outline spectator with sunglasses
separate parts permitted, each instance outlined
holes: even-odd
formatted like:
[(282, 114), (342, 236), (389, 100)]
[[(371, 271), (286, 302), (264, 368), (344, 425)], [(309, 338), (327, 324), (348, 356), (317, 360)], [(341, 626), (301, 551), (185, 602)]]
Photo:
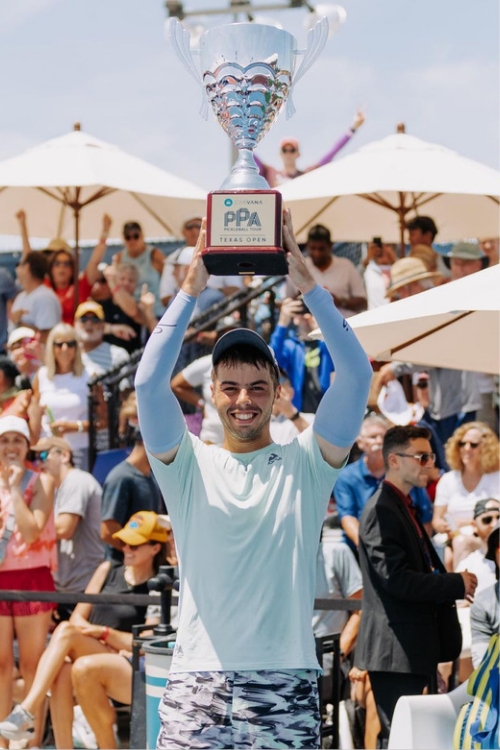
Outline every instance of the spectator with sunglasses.
[(422, 694), (425, 687), (433, 686), (440, 653), (439, 604), (465, 598), (472, 600), (477, 584), (477, 577), (471, 572), (453, 573), (446, 572), (422, 524), (419, 520), (409, 494), (413, 487), (425, 487), (435, 459), (429, 440), (430, 434), (425, 428), (413, 426), (396, 426), (385, 432), (382, 450), (385, 468), (385, 477), (380, 488), (366, 505), (361, 516), (359, 531), (359, 553), (363, 582), (363, 610), (355, 654), (355, 667), (368, 671), (382, 729), (379, 737), (382, 742), (379, 746), (386, 747), (395, 706), (400, 696)]
[(481, 546), (481, 541), (474, 533), (473, 520), (474, 508), (479, 499), (490, 498), (500, 499), (500, 471), (499, 441), (495, 433), (483, 422), (469, 422), (457, 428), (446, 444), (446, 459), (451, 471), (444, 474), (438, 482), (434, 507), (433, 525), (435, 530), (448, 536), (448, 544), (445, 562), (450, 570), (455, 568), (462, 559)]
[(493, 529), (499, 524), (500, 518), (500, 500), (490, 497), (488, 498), (479, 500), (474, 507), (474, 516), (472, 522), (474, 531), (481, 543), (481, 547), (477, 550), (471, 553), (457, 565), (456, 572), (460, 572), (467, 570), (476, 574), (478, 579), (478, 584), (477, 593), (495, 583), (496, 579), (494, 562), (486, 557), (488, 539)]
[(83, 469), (88, 469), (88, 451), (89, 447), (88, 432), (88, 376), (82, 360), (82, 356), (75, 329), (66, 323), (60, 323), (52, 329), (47, 340), (45, 355), (45, 364), (40, 368), (33, 381), (33, 401), (40, 408), (30, 419), (32, 430), (36, 436), (65, 438), (73, 453), (75, 465)]
[(9, 358), (16, 366), (22, 379), (20, 384), (19, 379), (15, 382), (22, 387), (31, 388), (31, 384), (42, 363), (41, 361), (43, 348), (35, 330), (25, 326), (20, 326), (11, 332), (7, 341), (7, 353)]
[(159, 318), (164, 313), (164, 308), (160, 299), (160, 283), (165, 261), (165, 256), (161, 251), (145, 242), (141, 226), (137, 221), (126, 222), (123, 228), (124, 249), (117, 254), (116, 261), (118, 265), (124, 263), (136, 266), (139, 272), (136, 288), (134, 294), (136, 301), (140, 302), (141, 291), (143, 284), (147, 284), (150, 292), (154, 294), (156, 300), (155, 315)]
[[(56, 590), (63, 593), (71, 593), (84, 592), (95, 571), (104, 559), (104, 551), (100, 536), (100, 523), (102, 488), (95, 478), (88, 472), (75, 467), (71, 446), (67, 440), (57, 437), (43, 437), (31, 448), (37, 454), (37, 466), (54, 480), (55, 492), (54, 518), (57, 541), (58, 568), (54, 575)], [(75, 604), (58, 604), (58, 615), (61, 620), (67, 620), (74, 608)]]
[(362, 111), (358, 111), (349, 129), (318, 162), (302, 171), (297, 168), (296, 163), (301, 154), (300, 153), (299, 143), (297, 139), (289, 137), (282, 139), (280, 146), (280, 155), (283, 162), (283, 169), (276, 169), (264, 163), (254, 154), (254, 157), (261, 174), (267, 181), (271, 188), (278, 186), (289, 180), (293, 179), (327, 164), (330, 163), (337, 154), (351, 139), (356, 132), (363, 124), (365, 120), (365, 116)]
[[(73, 325), (75, 306), (75, 260), (72, 250), (66, 241), (61, 238), (54, 238), (46, 249), (51, 251), (46, 285), (52, 289), (59, 300), (62, 312), (62, 321), (68, 324)], [(80, 303), (88, 299), (93, 285), (99, 276), (98, 266), (105, 256), (107, 238), (112, 223), (111, 218), (105, 213), (102, 222), (102, 228), (99, 241), (94, 249), (84, 270), (80, 272), (78, 279), (78, 302)], [(21, 210), (16, 215), (19, 221), (23, 243), (22, 264), (31, 251), (28, 235), (26, 213)]]

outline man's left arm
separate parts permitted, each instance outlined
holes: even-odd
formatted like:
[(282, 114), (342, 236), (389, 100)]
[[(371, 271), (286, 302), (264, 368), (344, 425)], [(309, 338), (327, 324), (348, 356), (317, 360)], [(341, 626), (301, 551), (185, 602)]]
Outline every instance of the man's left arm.
[(283, 230), (290, 276), (293, 282), (303, 294), (305, 303), (315, 318), (322, 332), (324, 340), (335, 366), (335, 377), (333, 382), (324, 394), (317, 411), (313, 429), (325, 461), (335, 468), (341, 467), (358, 435), (365, 412), (372, 376), (372, 369), (365, 353), (351, 328), (335, 307), (330, 293), (316, 284), (306, 264), (294, 237), (290, 214), (287, 209), (284, 216), (284, 225)]

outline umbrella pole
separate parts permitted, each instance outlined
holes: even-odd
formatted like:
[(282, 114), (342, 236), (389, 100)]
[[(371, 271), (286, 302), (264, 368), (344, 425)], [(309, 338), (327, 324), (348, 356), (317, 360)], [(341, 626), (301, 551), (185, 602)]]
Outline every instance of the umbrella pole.
[(75, 268), (74, 285), (74, 311), (78, 307), (79, 301), (79, 217), (80, 205), (76, 201), (74, 205), (75, 235), (75, 257), (74, 270)]

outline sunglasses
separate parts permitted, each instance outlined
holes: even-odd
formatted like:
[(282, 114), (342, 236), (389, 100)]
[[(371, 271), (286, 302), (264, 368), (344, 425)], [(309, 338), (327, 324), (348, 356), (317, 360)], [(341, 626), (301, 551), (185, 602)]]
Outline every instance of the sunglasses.
[(418, 461), (421, 466), (423, 466), (429, 463), (435, 463), (436, 454), (424, 452), (419, 454), (414, 454), (396, 453), (397, 456), (404, 457), (412, 458)]
[(10, 345), (10, 350), (13, 351), (17, 350), (21, 348), (26, 345), (33, 343), (36, 339), (28, 337), (27, 337), (17, 341)]
[(498, 521), (500, 517), (500, 513), (495, 515), (480, 516), (477, 520), (480, 520), (482, 524), (487, 525), (491, 524), (494, 520), (495, 524)]
[(94, 324), (101, 323), (102, 321), (97, 316), (91, 315), (84, 315), (79, 318), (79, 322), (85, 323), (90, 322)]
[(133, 240), (137, 240), (140, 238), (140, 234), (139, 232), (136, 232), (132, 233), (128, 233), (124, 235), (124, 239), (127, 241)]
[(54, 347), (62, 349), (61, 348), (66, 345), (68, 348), (72, 349), (76, 347), (77, 345), (77, 341), (75, 340), (69, 340), (71, 341), (55, 342), (54, 343)]
[(286, 147), (281, 149), (282, 153), (296, 153), (297, 151), (297, 149), (293, 147)]
[(122, 546), (127, 547), (131, 550), (135, 550), (139, 548), (147, 545), (152, 546), (158, 544), (158, 542), (150, 540), (141, 544), (136, 545), (132, 545), (128, 543), (124, 542)]
[(481, 444), (481, 442), (465, 441), (459, 441), (458, 445), (461, 449), (467, 446), (470, 446), (470, 448), (474, 449), (478, 448)]
[(193, 222), (195, 223), (189, 223), (184, 225), (184, 228), (188, 230), (199, 229), (201, 229), (201, 223), (197, 222)]
[(70, 260), (55, 260), (52, 265), (54, 267), (73, 267), (73, 262)]

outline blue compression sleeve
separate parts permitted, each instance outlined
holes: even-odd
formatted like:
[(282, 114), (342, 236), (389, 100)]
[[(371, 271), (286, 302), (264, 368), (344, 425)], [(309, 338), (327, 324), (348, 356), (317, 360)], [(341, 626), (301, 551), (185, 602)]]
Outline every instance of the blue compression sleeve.
[(313, 289), (304, 295), (304, 302), (314, 316), (322, 332), (324, 340), (335, 366), (335, 374), (333, 383), (324, 394), (316, 413), (313, 430), (331, 444), (342, 448), (351, 446), (358, 435), (365, 412), (372, 376), (372, 369), (365, 353), (353, 331), (334, 305), (332, 295), (326, 290), (316, 285)]
[(173, 449), (180, 443), (186, 429), (186, 423), (178, 401), (171, 389), (170, 384), (173, 369), (178, 358), (187, 327), (196, 304), (197, 299), (181, 291), (176, 296), (160, 321), (147, 343), (136, 374), (135, 383), (137, 398), (140, 430), (147, 449), (154, 454), (163, 453)]

